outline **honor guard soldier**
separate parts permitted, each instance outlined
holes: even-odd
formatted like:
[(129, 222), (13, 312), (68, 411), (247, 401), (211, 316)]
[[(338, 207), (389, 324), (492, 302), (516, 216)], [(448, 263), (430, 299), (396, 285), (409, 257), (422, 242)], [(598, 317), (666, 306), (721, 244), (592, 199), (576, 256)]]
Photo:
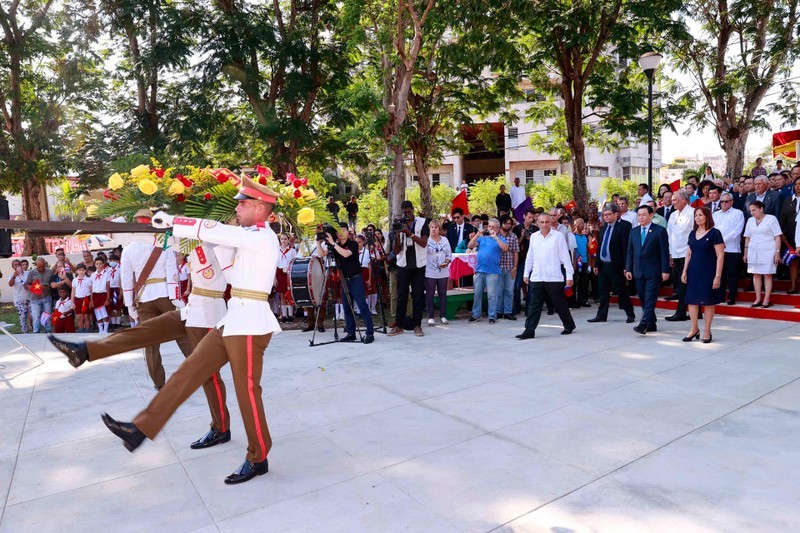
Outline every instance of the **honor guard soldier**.
[(135, 417), (132, 423), (118, 422), (105, 413), (103, 419), (109, 430), (122, 439), (127, 449), (133, 452), (146, 437), (153, 440), (175, 411), (197, 388), (226, 363), (230, 362), (236, 394), (248, 440), (246, 459), (239, 468), (225, 479), (225, 483), (234, 484), (247, 481), (268, 471), (267, 455), (272, 443), (263, 408), (261, 378), (264, 352), (274, 334), (280, 332), (280, 326), (269, 305), (268, 296), (274, 282), (279, 250), (278, 238), (266, 223), (277, 200), (277, 194), (243, 176), (235, 214), (241, 227), (230, 226), (210, 220), (174, 216), (161, 212), (153, 216), (153, 227), (164, 228), (172, 227), (175, 236), (231, 246), (236, 249), (230, 276), (232, 288), (226, 316), (203, 339), (198, 346), (171, 377), (145, 410)]
[[(189, 268), (192, 281), (192, 288), (187, 305), (182, 309), (162, 314), (141, 323), (136, 327), (120, 331), (102, 339), (82, 342), (68, 342), (51, 335), (49, 340), (68, 357), (70, 364), (76, 368), (88, 361), (94, 361), (148, 346), (185, 338), (191, 352), (208, 332), (224, 317), (227, 310), (224, 295), (227, 284), (225, 274), (230, 271), (233, 248), (200, 244), (189, 255)], [(192, 449), (207, 448), (230, 440), (229, 414), (226, 405), (226, 389), (218, 371), (202, 384), (212, 417), (210, 429), (204, 436), (190, 445)]]
[[(171, 312), (184, 305), (179, 294), (180, 288), (175, 255), (172, 250), (165, 251), (161, 245), (150, 245), (138, 242), (131, 242), (123, 248), (122, 261), (120, 267), (120, 280), (124, 303), (132, 319), (138, 322), (142, 322), (160, 315)], [(166, 380), (159, 345), (155, 344), (145, 348), (145, 358), (149, 374), (156, 390), (160, 390)], [(186, 357), (191, 353), (191, 349), (185, 339), (181, 338), (178, 342), (179, 347)]]

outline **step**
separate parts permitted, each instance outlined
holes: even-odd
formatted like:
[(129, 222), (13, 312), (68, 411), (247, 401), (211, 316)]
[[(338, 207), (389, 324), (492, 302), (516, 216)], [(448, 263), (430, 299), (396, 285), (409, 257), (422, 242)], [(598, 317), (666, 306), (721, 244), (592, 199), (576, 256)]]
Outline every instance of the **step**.
[[(785, 305), (795, 307), (800, 307), (800, 294), (787, 295), (784, 291), (777, 291), (773, 290), (770, 301), (775, 304)], [(747, 302), (751, 303), (755, 302), (755, 291), (739, 290), (737, 296), (737, 302)], [(672, 295), (672, 289), (668, 287), (659, 289), (659, 299)]]
[[(759, 308), (752, 308), (745, 304), (731, 306), (724, 304), (716, 305), (716, 315), (723, 315), (759, 319), (778, 320), (796, 322), (800, 322), (800, 308), (792, 306), (775, 304), (773, 307), (767, 309)], [(666, 301), (659, 299), (656, 304), (656, 308), (675, 310), (677, 307), (677, 302), (673, 301)], [(631, 297), (631, 301), (635, 307), (640, 307), (640, 300), (636, 297)], [(613, 305), (618, 303), (617, 297), (612, 296), (610, 301)]]
[[(790, 281), (777, 279), (773, 277), (773, 292), (781, 292), (785, 293), (790, 287)], [(740, 278), (739, 283), (739, 288), (745, 289), (751, 286), (752, 281), (749, 276), (746, 278)]]

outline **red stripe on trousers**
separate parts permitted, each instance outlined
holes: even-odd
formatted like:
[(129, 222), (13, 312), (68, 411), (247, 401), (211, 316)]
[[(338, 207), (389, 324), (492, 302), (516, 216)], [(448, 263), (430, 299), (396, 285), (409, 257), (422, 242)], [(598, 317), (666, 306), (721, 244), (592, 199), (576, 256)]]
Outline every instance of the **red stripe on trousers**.
[(227, 431), (226, 427), (225, 414), (225, 408), (218, 379), (215, 373), (212, 378), (216, 391), (219, 407), (219, 411), (221, 422), (221, 426), (220, 431), (223, 432)]
[(252, 336), (247, 335), (247, 342), (248, 374), (248, 387), (252, 412), (259, 442), (263, 455), (260, 462), (263, 462), (266, 458), (266, 448), (259, 419), (254, 391), (253, 370), (253, 359)]

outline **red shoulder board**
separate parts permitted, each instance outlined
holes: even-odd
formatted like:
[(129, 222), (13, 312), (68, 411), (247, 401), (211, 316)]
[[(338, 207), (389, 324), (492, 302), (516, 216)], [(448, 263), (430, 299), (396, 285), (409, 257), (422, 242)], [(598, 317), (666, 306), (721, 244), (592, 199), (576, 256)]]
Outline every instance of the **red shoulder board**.
[(205, 265), (207, 262), (207, 258), (204, 249), (200, 246), (198, 246), (195, 250), (199, 261), (201, 265)]
[(197, 219), (185, 217), (175, 217), (173, 220), (173, 225), (178, 225), (193, 226), (197, 223)]

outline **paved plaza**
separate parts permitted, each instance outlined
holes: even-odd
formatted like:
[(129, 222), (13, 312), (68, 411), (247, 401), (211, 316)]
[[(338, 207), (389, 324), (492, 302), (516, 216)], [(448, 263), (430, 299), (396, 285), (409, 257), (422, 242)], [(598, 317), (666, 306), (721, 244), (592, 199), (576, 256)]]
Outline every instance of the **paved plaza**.
[[(75, 369), (40, 335), (19, 336), (46, 364), (19, 375), (36, 361), (22, 351), (0, 359), (0, 462), (1, 532), (94, 531), (481, 532), (656, 531), (797, 531), (800, 527), (800, 324), (718, 317), (712, 344), (680, 342), (689, 325), (659, 322), (660, 332), (643, 337), (634, 333), (618, 311), (607, 324), (586, 324), (590, 310), (576, 312), (577, 332), (563, 337), (556, 317), (545, 317), (534, 340), (516, 341), (522, 322), (468, 323), (463, 319), (425, 330), (423, 339), (410, 333), (391, 339), (379, 334), (372, 346), (345, 344), (308, 348), (308, 335), (290, 331), (275, 337), (265, 357), (264, 399), (274, 441), (268, 474), (240, 486), (225, 486), (222, 479), (242, 463), (246, 441), (234, 397), (229, 398), (233, 436), (230, 443), (197, 452), (188, 445), (206, 431), (209, 418), (201, 390), (175, 414), (161, 435), (130, 455), (101, 422), (101, 411), (127, 421), (155, 394), (139, 351)], [(168, 374), (183, 359), (173, 342), (163, 348)], [(0, 354), (13, 347), (10, 339), (0, 337)]]

